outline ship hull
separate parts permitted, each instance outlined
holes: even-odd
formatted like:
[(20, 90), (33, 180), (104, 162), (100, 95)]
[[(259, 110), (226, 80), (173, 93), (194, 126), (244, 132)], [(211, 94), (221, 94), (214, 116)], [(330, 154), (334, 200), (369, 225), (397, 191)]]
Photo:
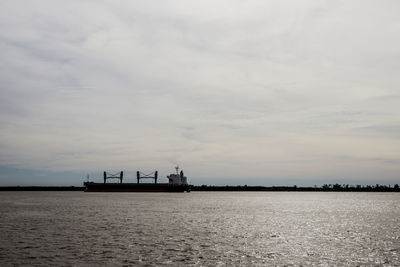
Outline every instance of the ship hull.
[(190, 192), (190, 185), (181, 185), (159, 184), (153, 184), (139, 183), (141, 184), (133, 183), (103, 183), (85, 182), (84, 184), (85, 188), (85, 192)]

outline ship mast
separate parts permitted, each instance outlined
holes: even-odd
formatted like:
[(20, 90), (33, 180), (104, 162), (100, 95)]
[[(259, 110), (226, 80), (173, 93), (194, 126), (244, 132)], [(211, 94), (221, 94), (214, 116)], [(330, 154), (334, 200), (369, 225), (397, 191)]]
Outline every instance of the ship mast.
[(176, 169), (176, 173), (179, 177), (179, 166), (178, 164), (175, 168)]

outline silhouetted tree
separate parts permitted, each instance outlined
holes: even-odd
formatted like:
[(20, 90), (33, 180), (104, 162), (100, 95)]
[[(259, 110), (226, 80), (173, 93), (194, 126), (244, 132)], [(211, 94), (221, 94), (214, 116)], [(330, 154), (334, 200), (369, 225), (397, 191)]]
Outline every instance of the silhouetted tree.
[(333, 189), (336, 190), (340, 190), (341, 189), (341, 185), (337, 183), (333, 185)]

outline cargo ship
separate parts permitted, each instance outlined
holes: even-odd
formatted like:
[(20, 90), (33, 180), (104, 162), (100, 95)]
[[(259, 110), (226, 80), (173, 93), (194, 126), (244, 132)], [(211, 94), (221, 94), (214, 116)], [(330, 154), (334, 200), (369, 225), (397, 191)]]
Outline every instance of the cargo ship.
[[(158, 175), (158, 171), (149, 174), (145, 174), (137, 170), (137, 183), (123, 183), (123, 171), (115, 174), (104, 172), (104, 183), (99, 183), (88, 181), (83, 183), (85, 188), (85, 192), (190, 192), (190, 186), (187, 182), (187, 178), (184, 174), (182, 170), (179, 173), (179, 166), (175, 166), (176, 173), (168, 175), (168, 183), (157, 183)], [(140, 181), (143, 179), (154, 179), (154, 183), (144, 183)], [(114, 181), (113, 183), (107, 182), (108, 179), (117, 179), (120, 181), (116, 183)]]

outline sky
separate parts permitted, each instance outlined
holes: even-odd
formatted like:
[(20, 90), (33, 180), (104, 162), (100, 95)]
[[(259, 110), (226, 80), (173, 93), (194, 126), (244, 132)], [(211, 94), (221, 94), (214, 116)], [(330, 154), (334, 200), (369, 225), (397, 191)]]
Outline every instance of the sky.
[(265, 185), (342, 183), (365, 184), (392, 184), (400, 182), (400, 15), (400, 2), (396, 0), (327, 1), (323, 0), (166, 1), (57, 1), (3, 0), (0, 6), (0, 185), (79, 185), (88, 174), (100, 181), (102, 172), (124, 170), (133, 181), (135, 170), (146, 172), (158, 170), (161, 178), (174, 171), (174, 165), (179, 164), (192, 184), (256, 184)]

